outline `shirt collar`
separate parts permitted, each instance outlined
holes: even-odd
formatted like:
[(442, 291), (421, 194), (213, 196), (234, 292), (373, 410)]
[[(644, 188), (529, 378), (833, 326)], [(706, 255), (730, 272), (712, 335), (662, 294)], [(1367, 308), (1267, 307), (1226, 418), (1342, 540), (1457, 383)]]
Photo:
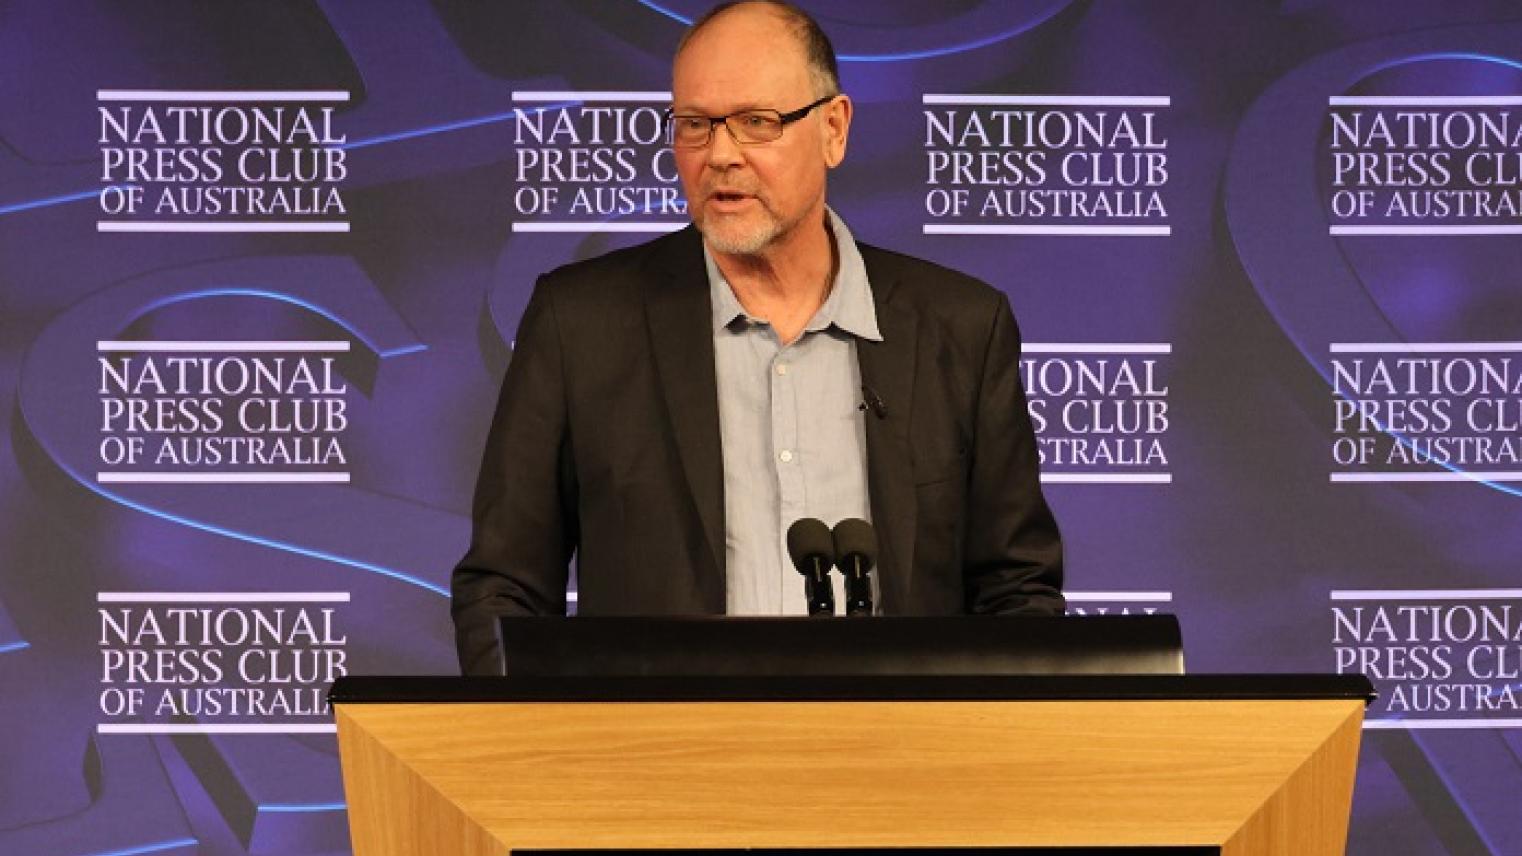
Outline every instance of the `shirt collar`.
[[(843, 220), (827, 206), (826, 213), (838, 260), (838, 268), (829, 296), (805, 327), (807, 331), (825, 330), (832, 325), (849, 334), (872, 341), (883, 341), (877, 322), (874, 300), (865, 265), (853, 236)], [(702, 250), (710, 288), (713, 328), (716, 334), (739, 318), (748, 317), (705, 245)]]

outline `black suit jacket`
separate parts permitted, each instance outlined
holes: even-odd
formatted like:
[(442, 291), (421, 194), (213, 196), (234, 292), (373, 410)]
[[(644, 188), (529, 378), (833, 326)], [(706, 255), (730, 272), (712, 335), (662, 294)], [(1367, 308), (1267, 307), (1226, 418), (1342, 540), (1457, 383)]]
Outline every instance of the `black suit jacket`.
[[(485, 451), (474, 504), (472, 544), (452, 575), (453, 608), (461, 666), (469, 674), (499, 671), (494, 622), (500, 614), (564, 614), (569, 560), (576, 552), (579, 615), (723, 614), (726, 605), (724, 489), (709, 292), (699, 234), (690, 227), (648, 243), (561, 268), (541, 277), (523, 317)], [(884, 614), (1060, 613), (1061, 548), (1056, 525), (1039, 488), (1037, 450), (1018, 375), (1019, 335), (1005, 296), (975, 279), (918, 259), (860, 244), (874, 297), (882, 342), (856, 341), (861, 378), (883, 403), (882, 413), (865, 412), (870, 508), (880, 542), (879, 597)]]

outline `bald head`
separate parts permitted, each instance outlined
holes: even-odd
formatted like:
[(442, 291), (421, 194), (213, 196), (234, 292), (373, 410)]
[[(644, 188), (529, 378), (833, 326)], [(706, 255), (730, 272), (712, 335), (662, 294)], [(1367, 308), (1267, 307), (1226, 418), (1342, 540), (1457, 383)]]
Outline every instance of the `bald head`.
[[(845, 157), (852, 106), (849, 98), (838, 93), (834, 79), (821, 73), (810, 60), (807, 39), (800, 37), (799, 13), (775, 2), (746, 2), (723, 7), (704, 18), (689, 32), (673, 62), (671, 116), (683, 118), (710, 131), (704, 144), (673, 145), (676, 168), (687, 198), (689, 213), (711, 251), (734, 257), (805, 255), (831, 256), (824, 223), (827, 173)], [(772, 122), (777, 135), (763, 140), (749, 139), (732, 124), (749, 117)]]
[[(793, 39), (806, 64), (812, 82), (813, 94), (817, 97), (839, 94), (840, 90), (837, 59), (831, 42), (815, 20), (806, 12), (785, 0), (734, 0), (719, 4), (697, 19), (683, 35), (676, 50), (677, 57), (697, 38), (712, 25), (727, 16), (764, 14), (775, 18), (783, 27), (783, 31)], [(770, 46), (762, 45), (757, 48), (763, 50)]]

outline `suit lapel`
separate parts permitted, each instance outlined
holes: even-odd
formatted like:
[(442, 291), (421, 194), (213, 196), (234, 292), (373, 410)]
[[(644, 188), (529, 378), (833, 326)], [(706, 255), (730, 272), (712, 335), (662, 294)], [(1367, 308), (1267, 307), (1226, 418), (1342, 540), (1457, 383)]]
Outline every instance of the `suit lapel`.
[(882, 342), (857, 339), (856, 346), (862, 382), (884, 405), (881, 415), (870, 408), (865, 414), (869, 494), (874, 526), (879, 538), (879, 581), (884, 609), (900, 613), (904, 604), (911, 603), (912, 566), (917, 518), (917, 501), (914, 487), (909, 429), (913, 401), (918, 329), (917, 315), (891, 302), (896, 279), (870, 247), (861, 247), (873, 293)]
[(685, 475), (718, 573), (721, 593), (725, 570), (725, 554), (723, 474), (709, 288), (697, 231), (690, 226), (663, 243), (653, 259), (654, 275), (647, 280), (646, 303), (651, 339), (660, 386)]

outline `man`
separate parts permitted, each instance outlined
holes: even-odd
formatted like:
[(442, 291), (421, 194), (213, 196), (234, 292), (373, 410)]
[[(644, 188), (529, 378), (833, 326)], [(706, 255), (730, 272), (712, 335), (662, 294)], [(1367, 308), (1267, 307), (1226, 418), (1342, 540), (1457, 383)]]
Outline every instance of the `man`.
[(564, 614), (569, 560), (576, 553), (579, 614), (793, 614), (805, 611), (802, 581), (786, 560), (783, 532), (800, 517), (871, 519), (879, 535), (878, 606), (885, 614), (1056, 613), (1063, 608), (1059, 533), (1039, 489), (1035, 443), (1018, 378), (1019, 336), (1004, 295), (970, 277), (918, 260), (859, 244), (825, 203), (826, 176), (845, 156), (853, 105), (839, 90), (833, 49), (813, 20), (789, 4), (763, 1), (722, 5), (694, 24), (678, 48), (673, 70), (672, 146), (694, 226), (670, 236), (554, 271), (541, 278), (523, 318), (488, 443), (476, 496), (472, 545), (453, 575), (453, 606), (461, 665), (468, 674), (499, 671), (493, 623), (500, 614)]

